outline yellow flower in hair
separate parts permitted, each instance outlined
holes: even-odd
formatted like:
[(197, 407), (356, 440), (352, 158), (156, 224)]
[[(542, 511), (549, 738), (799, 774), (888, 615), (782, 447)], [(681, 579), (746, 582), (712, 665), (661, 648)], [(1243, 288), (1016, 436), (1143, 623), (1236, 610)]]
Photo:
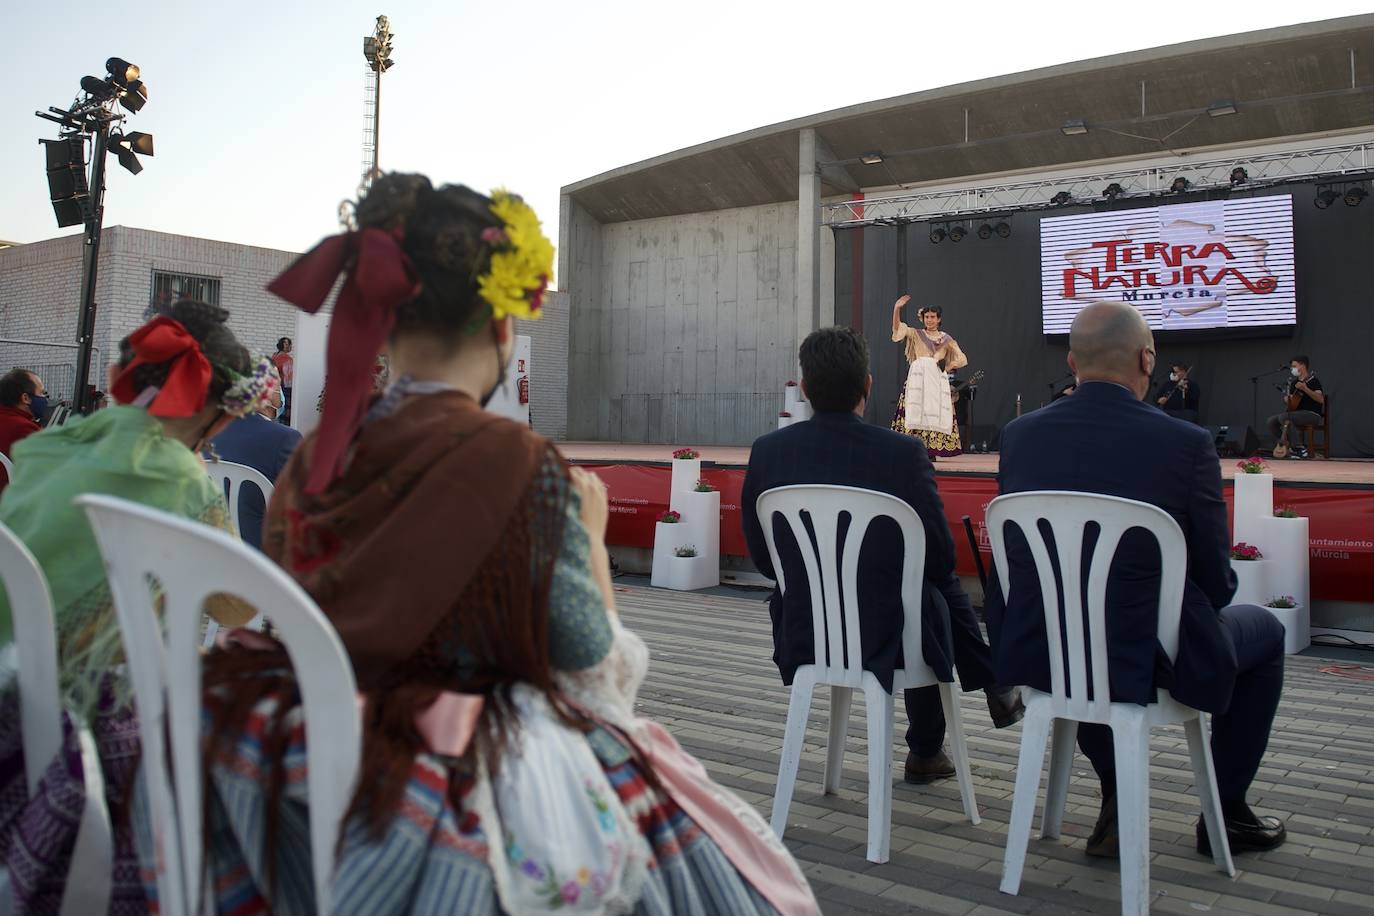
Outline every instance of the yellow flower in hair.
[(518, 318), (533, 319), (539, 317), (543, 298), (553, 271), (554, 245), (543, 235), (537, 215), (521, 198), (503, 190), (493, 192), (491, 211), (504, 225), (501, 229), (490, 229), (483, 233), (483, 239), (493, 247), (489, 271), (479, 278), (479, 292), (492, 309), (492, 317), (498, 320), (510, 315)]

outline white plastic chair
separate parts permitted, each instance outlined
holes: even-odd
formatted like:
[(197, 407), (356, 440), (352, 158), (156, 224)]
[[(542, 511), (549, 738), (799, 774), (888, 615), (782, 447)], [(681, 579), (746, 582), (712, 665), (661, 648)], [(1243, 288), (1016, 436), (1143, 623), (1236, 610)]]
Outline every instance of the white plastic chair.
[[(915, 510), (897, 497), (865, 489), (831, 485), (791, 485), (761, 493), (756, 506), (781, 593), (787, 588), (773, 530), (773, 516), (783, 514), (802, 552), (810, 589), (816, 662), (798, 667), (794, 677), (771, 821), (772, 828), (780, 839), (785, 831), (815, 685), (831, 685), (831, 707), (824, 791), (835, 795), (839, 787), (852, 691), (861, 688), (866, 700), (868, 743), (868, 860), (879, 864), (889, 860), (891, 822), (894, 692), (933, 685), (939, 687), (964, 809), (973, 824), (980, 823), (959, 708), (952, 684), (940, 682), (922, 655), (921, 609), (925, 553), (925, 531)], [(902, 643), (905, 668), (894, 672), (893, 693), (886, 691), (871, 672), (864, 670), (856, 576), (860, 551), (867, 528), (878, 517), (891, 517), (900, 527), (905, 541), (901, 593), (904, 616)], [(850, 516), (841, 563), (837, 564), (840, 519)], [(802, 522), (807, 516), (815, 532), (815, 545)], [(847, 658), (842, 647), (851, 647)]]
[[(1001, 496), (989, 504), (987, 526), (1004, 599), (1010, 597), (1005, 526), (1012, 522), (1022, 530), (1036, 565), (1045, 615), (1052, 692), (1023, 688), (1027, 705), (1000, 891), (1018, 894), (1051, 724), (1054, 731), (1041, 837), (1059, 837), (1072, 764), (1078, 722), (1106, 725), (1112, 730), (1116, 766), (1122, 912), (1146, 914), (1149, 909), (1149, 736), (1155, 726), (1183, 724), (1216, 866), (1233, 877), (1235, 870), (1225, 832), (1204, 715), (1174, 700), (1166, 689), (1157, 689), (1155, 702), (1148, 706), (1110, 700), (1106, 624), (1106, 592), (1110, 568), (1123, 534), (1138, 527), (1155, 536), (1162, 560), (1156, 637), (1171, 661), (1176, 657), (1187, 561), (1186, 540), (1174, 518), (1156, 506), (1117, 497), (1076, 492), (1042, 491)], [(1040, 523), (1049, 523), (1063, 582), (1072, 585), (1082, 582), (1082, 551), (1086, 526), (1095, 522), (1101, 528), (1088, 569), (1086, 634), (1080, 587), (1064, 588), (1062, 624), (1059, 592)]]
[[(9, 601), (14, 631), (14, 661), (17, 666), (18, 703), (28, 795), (33, 797), (48, 766), (63, 747), (62, 710), (59, 688), (57, 643), (52, 602), (46, 578), (28, 548), (6, 527), (0, 524), (0, 573)], [(85, 799), (60, 912), (65, 916), (107, 912), (112, 888), (113, 842), (99, 755), (92, 733), (74, 712), (70, 714), (81, 752)]]
[(12, 480), (14, 467), (11, 459), (2, 452), (0, 452), (0, 466), (3, 466), (6, 474), (7, 481)]
[[(352, 666), (336, 631), (298, 584), (261, 554), (213, 528), (113, 497), (86, 494), (75, 501), (87, 513), (103, 556), (119, 620), (139, 713), (146, 784), (157, 851), (159, 896), (163, 912), (174, 915), (202, 909), (201, 658), (197, 643), (204, 604), (212, 594), (233, 594), (260, 608), (268, 608), (291, 658), (302, 697), (307, 745), (309, 813), (317, 911), (329, 913), (336, 842), (358, 774), (361, 751), (361, 729)], [(160, 582), (165, 603), (166, 643), (148, 584), (150, 576)], [(168, 773), (167, 756), (153, 750), (164, 747), (169, 722), (172, 772)]]
[[(261, 493), (265, 504), (270, 502), (274, 487), (265, 475), (248, 465), (215, 460), (206, 462), (207, 473), (220, 488), (227, 493), (228, 517), (232, 530), (242, 538), (239, 517), (239, 497), (245, 483), (255, 486)], [(207, 649), (214, 644), (220, 625), (212, 618), (207, 617), (203, 644)], [(260, 613), (247, 624), (250, 628), (261, 630), (265, 622)]]
[(243, 484), (247, 483), (256, 486), (262, 493), (264, 504), (270, 502), (274, 487), (271, 481), (264, 474), (249, 466), (231, 462), (214, 460), (206, 462), (207, 474), (223, 489), (227, 483), (228, 516), (232, 529), (241, 536), (239, 517), (239, 498)]

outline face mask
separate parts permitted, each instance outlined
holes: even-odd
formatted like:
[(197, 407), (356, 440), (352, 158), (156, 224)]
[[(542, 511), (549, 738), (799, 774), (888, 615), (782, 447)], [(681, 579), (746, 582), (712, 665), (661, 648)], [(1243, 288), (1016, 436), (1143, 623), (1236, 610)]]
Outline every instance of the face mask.
[(48, 408), (48, 398), (44, 395), (31, 396), (31, 400), (29, 408), (35, 421), (41, 423), (47, 414)]
[(1301, 371), (1297, 367), (1293, 367), (1290, 369), (1292, 377), (1299, 377)]
[(1170, 373), (1169, 380), (1174, 382), (1178, 381), (1178, 377), (1177, 373)]

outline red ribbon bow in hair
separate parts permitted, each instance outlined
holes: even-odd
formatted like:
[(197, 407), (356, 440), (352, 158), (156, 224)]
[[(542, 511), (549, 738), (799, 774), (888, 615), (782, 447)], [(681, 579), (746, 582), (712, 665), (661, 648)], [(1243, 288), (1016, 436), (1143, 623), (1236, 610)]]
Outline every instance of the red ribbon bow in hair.
[(411, 261), (402, 249), (397, 235), (372, 227), (327, 238), (267, 285), (269, 291), (312, 315), (322, 307), (340, 272), (346, 272), (345, 281), (334, 307), (326, 350), (327, 387), (306, 486), (307, 493), (320, 493), (341, 474), (344, 455), (364, 417), (372, 385), (372, 368), (393, 326), (396, 307), (413, 298), (419, 291), (419, 280)]
[(160, 417), (189, 417), (200, 411), (205, 405), (213, 368), (203, 354), (198, 343), (182, 324), (168, 317), (160, 316), (150, 321), (127, 338), (135, 357), (122, 368), (110, 391), (119, 403), (128, 404), (135, 402), (142, 392), (134, 389), (133, 373), (141, 366), (171, 363), (166, 380), (146, 408), (149, 414)]

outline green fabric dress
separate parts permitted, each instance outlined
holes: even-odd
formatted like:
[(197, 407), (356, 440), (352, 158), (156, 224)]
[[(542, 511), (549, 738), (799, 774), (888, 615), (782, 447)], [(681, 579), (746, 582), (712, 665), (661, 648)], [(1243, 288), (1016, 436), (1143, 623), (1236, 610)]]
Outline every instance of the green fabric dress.
[[(96, 705), (101, 680), (122, 657), (122, 647), (102, 561), (84, 513), (73, 504), (74, 497), (89, 493), (108, 494), (226, 529), (227, 511), (222, 493), (209, 478), (199, 458), (184, 444), (165, 435), (161, 423), (138, 407), (112, 407), (27, 437), (14, 447), (14, 473), (0, 500), (0, 522), (14, 532), (35, 556), (47, 577), (54, 603), (63, 694), (79, 711), (88, 712)], [(0, 593), (0, 648), (14, 639), (7, 595)]]

